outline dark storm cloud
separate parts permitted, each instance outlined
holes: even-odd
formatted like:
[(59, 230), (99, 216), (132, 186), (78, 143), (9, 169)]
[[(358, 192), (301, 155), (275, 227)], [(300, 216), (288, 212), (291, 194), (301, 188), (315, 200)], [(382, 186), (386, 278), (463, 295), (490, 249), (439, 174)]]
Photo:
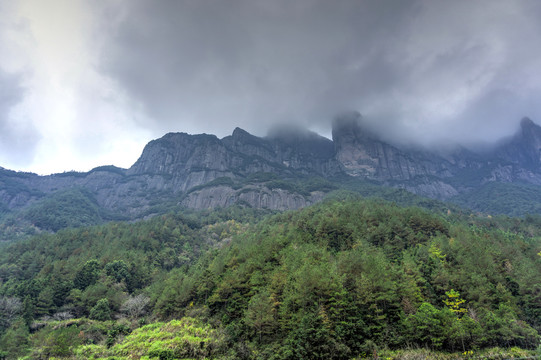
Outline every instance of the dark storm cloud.
[[(413, 4), (379, 1), (357, 6), (358, 1), (329, 2), (325, 1), (230, 1), (174, 1), (150, 2), (140, 1), (128, 8), (114, 39), (104, 50), (103, 69), (120, 82), (131, 95), (143, 103), (149, 113), (155, 120), (177, 123), (180, 131), (187, 123), (192, 125), (208, 123), (208, 131), (229, 132), (237, 125), (260, 131), (274, 121), (327, 121), (334, 113), (353, 106), (359, 97), (391, 80), (393, 69), (388, 69), (381, 53), (375, 51), (377, 39), (369, 34), (377, 34), (379, 38), (391, 38), (403, 21), (414, 8)], [(366, 74), (366, 82), (362, 84), (357, 75), (360, 71)]]
[(541, 13), (536, 2), (476, 1), (404, 1), (316, 0), (152, 1), (127, 1), (122, 9), (101, 9), (106, 13), (116, 13), (115, 22), (107, 24), (110, 40), (102, 47), (100, 70), (115, 80), (128, 95), (144, 109), (149, 117), (140, 124), (156, 131), (208, 132), (226, 136), (236, 125), (261, 135), (274, 123), (295, 122), (328, 131), (329, 120), (336, 114), (348, 110), (357, 110), (364, 114), (368, 125), (393, 140), (430, 143), (432, 139), (466, 142), (495, 139), (514, 131), (521, 117), (527, 115), (541, 123), (541, 110), (534, 101), (541, 88), (541, 76), (538, 72), (541, 56), (538, 19)]
[(17, 121), (12, 114), (14, 107), (23, 99), (24, 91), (21, 85), (21, 75), (6, 73), (0, 69), (0, 154), (2, 154), (4, 162), (22, 164), (26, 164), (30, 163), (33, 157), (36, 145), (37, 135), (32, 126), (28, 126), (22, 121)]

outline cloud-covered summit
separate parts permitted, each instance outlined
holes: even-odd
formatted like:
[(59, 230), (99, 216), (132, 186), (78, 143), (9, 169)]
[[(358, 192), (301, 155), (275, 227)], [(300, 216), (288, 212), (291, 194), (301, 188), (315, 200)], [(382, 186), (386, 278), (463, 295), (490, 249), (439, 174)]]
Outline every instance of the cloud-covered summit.
[[(145, 142), (168, 131), (203, 132), (226, 136), (237, 126), (261, 136), (276, 123), (296, 123), (328, 136), (332, 117), (345, 110), (358, 109), (370, 126), (391, 141), (426, 144), (490, 142), (514, 132), (523, 116), (541, 120), (541, 110), (537, 103), (541, 92), (541, 51), (540, 30), (541, 3), (526, 1), (508, 1), (356, 0), (283, 0), (181, 1), (119, 0), (108, 2), (55, 0), (44, 4), (34, 0), (21, 0), (16, 6), (5, 0), (0, 0), (0, 49), (8, 49), (0, 63), (1, 89), (7, 89), (18, 101), (0, 104), (0, 124), (14, 123), (15, 113), (33, 135), (25, 159), (35, 159), (30, 165), (19, 162), (13, 152), (0, 147), (0, 164), (43, 171), (87, 167), (104, 163), (107, 158), (121, 166), (127, 166), (136, 159)], [(50, 159), (61, 166), (44, 165)]]

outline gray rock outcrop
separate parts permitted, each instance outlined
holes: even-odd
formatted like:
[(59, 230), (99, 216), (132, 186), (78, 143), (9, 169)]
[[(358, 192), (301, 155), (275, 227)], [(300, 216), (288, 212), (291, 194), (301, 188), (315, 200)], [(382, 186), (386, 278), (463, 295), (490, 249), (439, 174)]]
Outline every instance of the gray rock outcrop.
[(359, 113), (351, 113), (337, 118), (333, 124), (332, 141), (310, 131), (290, 128), (279, 128), (263, 138), (252, 135), (237, 127), (230, 136), (220, 139), (213, 135), (202, 134), (170, 133), (147, 144), (138, 160), (128, 170), (105, 165), (86, 173), (71, 172), (46, 176), (15, 172), (0, 168), (0, 209), (14, 210), (22, 209), (56, 192), (75, 187), (89, 192), (99, 207), (131, 219), (136, 219), (153, 213), (162, 204), (179, 205), (197, 209), (224, 207), (234, 204), (280, 210), (300, 208), (321, 200), (325, 193), (316, 189), (304, 190), (275, 182), (285, 180), (289, 183), (313, 177), (325, 178), (336, 183), (345, 178), (367, 179), (383, 185), (401, 188), (431, 198), (446, 199), (490, 182), (520, 182), (541, 185), (541, 127), (526, 118), (521, 121), (520, 132), (488, 152), (478, 154), (463, 148), (444, 155), (423, 149), (398, 147), (383, 141), (364, 127)]

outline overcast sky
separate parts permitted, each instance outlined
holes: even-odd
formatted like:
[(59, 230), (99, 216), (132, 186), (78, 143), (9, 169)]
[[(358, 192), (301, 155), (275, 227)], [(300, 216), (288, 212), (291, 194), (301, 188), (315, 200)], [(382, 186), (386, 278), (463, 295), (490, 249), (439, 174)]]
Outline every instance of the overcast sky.
[(294, 122), (330, 137), (330, 121), (338, 113), (357, 109), (366, 123), (392, 141), (424, 144), (490, 142), (515, 132), (522, 117), (527, 116), (541, 124), (541, 2), (536, 0), (393, 0), (227, 0), (0, 0), (0, 167), (44, 174), (73, 170), (85, 171), (99, 165), (112, 164), (126, 168), (136, 161), (147, 142), (168, 132), (211, 133), (224, 137), (237, 126), (262, 137), (273, 124)]

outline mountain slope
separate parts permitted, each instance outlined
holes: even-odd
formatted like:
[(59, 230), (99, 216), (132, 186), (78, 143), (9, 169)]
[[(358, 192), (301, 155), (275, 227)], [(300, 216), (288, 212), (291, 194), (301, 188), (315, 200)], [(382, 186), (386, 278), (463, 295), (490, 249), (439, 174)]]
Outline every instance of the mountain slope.
[[(0, 311), (0, 348), (8, 344), (11, 357), (27, 355), (31, 358), (73, 358), (76, 353), (82, 358), (125, 358), (133, 354), (167, 358), (181, 358), (183, 349), (207, 349), (190, 357), (203, 359), (213, 340), (221, 339), (212, 358), (351, 359), (389, 349), (419, 348), (459, 353), (498, 346), (534, 349), (539, 345), (541, 326), (541, 262), (538, 254), (541, 249), (541, 216), (515, 219), (441, 215), (413, 207), (403, 208), (389, 202), (342, 198), (326, 201), (300, 210), (265, 216), (260, 211), (233, 207), (228, 210), (171, 214), (132, 224), (114, 223), (83, 229), (72, 229), (44, 235), (6, 247), (0, 254), (0, 307), (19, 304), (11, 313)], [(192, 323), (189, 328), (201, 334), (197, 329), (206, 324), (218, 338), (205, 336), (197, 341), (183, 341), (185, 333), (173, 325), (178, 321)], [(173, 317), (175, 323), (157, 323), (138, 328), (147, 321), (170, 321)], [(138, 308), (133, 304), (137, 299), (144, 303)], [(34, 333), (30, 336), (26, 323)]]
[[(280, 210), (301, 208), (319, 201), (332, 189), (348, 188), (350, 181), (403, 189), (419, 195), (441, 200), (474, 196), (478, 190), (490, 183), (513, 184), (528, 184), (534, 192), (541, 183), (541, 128), (529, 119), (522, 119), (519, 132), (490, 151), (479, 154), (463, 148), (446, 154), (425, 149), (400, 147), (388, 143), (364, 128), (360, 114), (352, 113), (337, 118), (333, 124), (333, 141), (306, 130), (279, 127), (263, 138), (252, 135), (237, 127), (230, 136), (220, 139), (213, 135), (201, 134), (170, 133), (147, 144), (137, 162), (127, 170), (111, 166), (102, 166), (85, 173), (71, 172), (46, 176), (15, 172), (0, 168), (0, 220), (4, 218), (4, 225), (0, 225), (0, 230), (7, 227), (5, 220), (24, 217), (21, 212), (29, 212), (47, 198), (74, 188), (87, 194), (96, 207), (99, 215), (92, 221), (106, 221), (112, 219), (138, 219), (167, 212), (180, 206), (197, 209), (223, 207), (238, 204), (250, 207)], [(502, 209), (497, 198), (489, 207), (472, 202), (456, 201), (473, 209), (491, 212), (498, 207), (498, 213)], [(313, 179), (323, 179), (322, 187), (307, 186)], [(526, 211), (537, 211), (537, 205), (517, 207)], [(47, 229), (32, 221), (31, 226)], [(536, 196), (523, 201), (538, 201)], [(515, 215), (521, 215), (525, 212), (511, 211)], [(501, 185), (500, 189), (510, 189), (514, 188)]]

